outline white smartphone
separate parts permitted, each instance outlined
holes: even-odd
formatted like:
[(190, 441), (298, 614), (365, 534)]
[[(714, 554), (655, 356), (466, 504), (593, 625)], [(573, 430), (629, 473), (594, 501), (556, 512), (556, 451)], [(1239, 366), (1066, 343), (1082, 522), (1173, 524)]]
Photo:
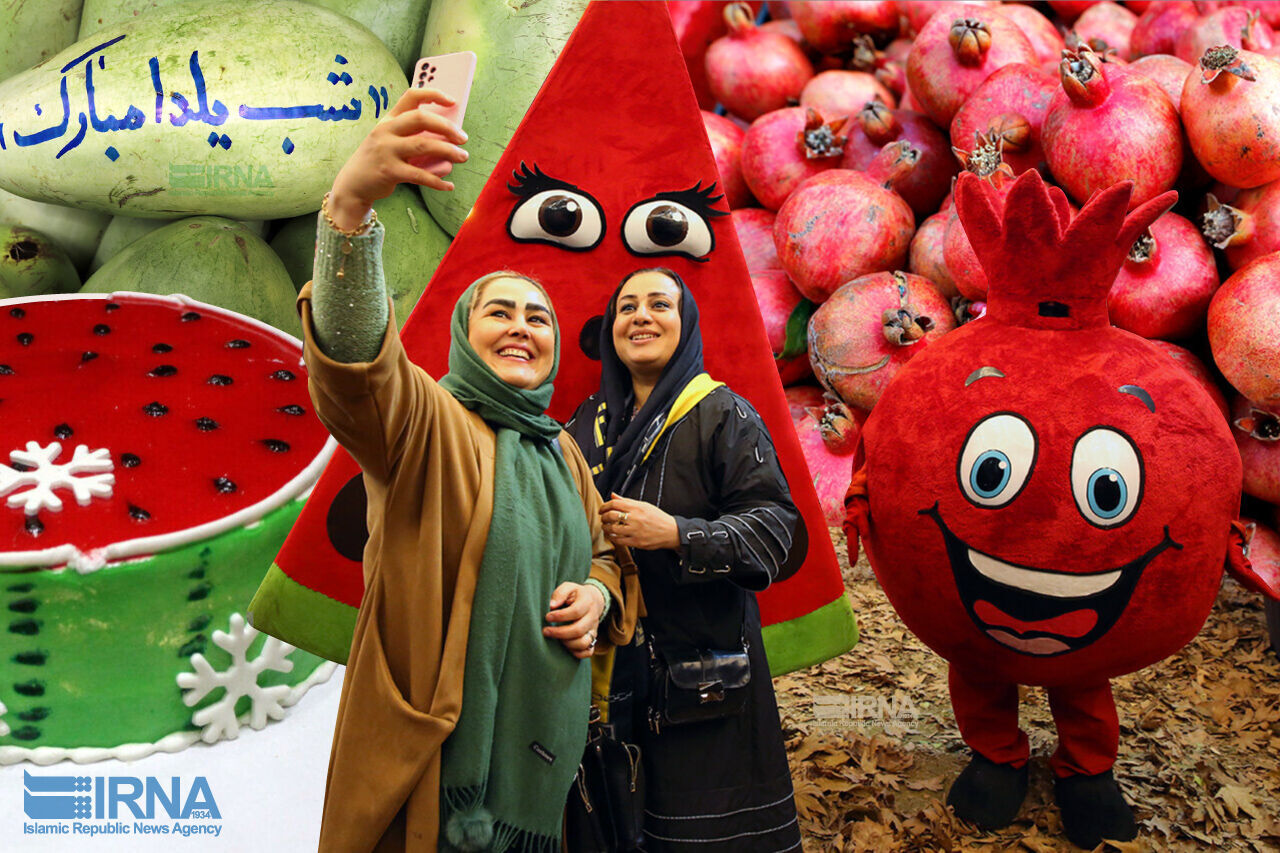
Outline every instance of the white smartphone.
[[(476, 55), (471, 50), (422, 58), (416, 65), (411, 84), (414, 88), (434, 88), (455, 99), (455, 105), (451, 107), (435, 104), (424, 105), (419, 108), (438, 113), (458, 126), (462, 127), (477, 60)], [(449, 172), (453, 164), (448, 161), (436, 159), (422, 163), (422, 167), (440, 177)]]

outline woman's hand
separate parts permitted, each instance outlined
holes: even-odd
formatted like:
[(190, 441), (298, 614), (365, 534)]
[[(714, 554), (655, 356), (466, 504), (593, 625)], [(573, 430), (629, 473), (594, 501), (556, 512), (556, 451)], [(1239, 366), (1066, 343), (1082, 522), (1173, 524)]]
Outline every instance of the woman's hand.
[(680, 545), (678, 527), (674, 518), (653, 504), (620, 496), (615, 493), (602, 505), (599, 511), (606, 536), (612, 543), (642, 550), (677, 549)]
[(454, 124), (436, 113), (419, 109), (423, 105), (433, 103), (449, 106), (454, 103), (452, 98), (435, 89), (409, 88), (392, 107), (387, 118), (377, 124), (343, 166), (334, 181), (328, 205), (329, 212), (340, 229), (353, 230), (362, 223), (374, 201), (388, 197), (399, 183), (413, 183), (439, 190), (452, 190), (454, 185), (423, 168), (423, 164), (441, 160), (456, 164), (465, 161), (469, 155), (459, 146), (467, 140), (466, 134)]
[(579, 659), (590, 657), (594, 653), (600, 621), (604, 611), (605, 603), (602, 593), (596, 586), (566, 582), (559, 585), (554, 591), (549, 604), (550, 610), (545, 619), (552, 625), (543, 629), (543, 636), (560, 640), (567, 650)]

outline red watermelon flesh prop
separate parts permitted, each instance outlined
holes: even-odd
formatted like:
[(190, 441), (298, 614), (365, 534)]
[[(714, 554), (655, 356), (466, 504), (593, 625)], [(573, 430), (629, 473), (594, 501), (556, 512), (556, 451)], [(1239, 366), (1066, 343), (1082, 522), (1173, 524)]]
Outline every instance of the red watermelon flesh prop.
[[(801, 454), (737, 237), (716, 185), (718, 177), (697, 104), (663, 3), (595, 2), (589, 6), (401, 333), (409, 356), (437, 378), (447, 372), (447, 319), (458, 296), (473, 280), (492, 270), (509, 269), (534, 277), (547, 286), (563, 331), (562, 360), (550, 413), (563, 421), (599, 384), (599, 366), (578, 348), (618, 281), (636, 269), (665, 265), (683, 277), (699, 300), (707, 372), (747, 398), (764, 418), (808, 530), (808, 551), (801, 568), (759, 596), (771, 667), (778, 673), (824, 660), (850, 648), (858, 636), (826, 525)], [(344, 661), (362, 592), (363, 500), (357, 466), (340, 451), (316, 488), (252, 606), (254, 624), (301, 647)], [(583, 214), (564, 223), (542, 214), (568, 203)], [(335, 629), (332, 636), (318, 636), (316, 624)]]
[(332, 441), (312, 413), (298, 340), (256, 320), (182, 297), (115, 293), (14, 299), (0, 303), (0, 495), (0, 568), (70, 565), (85, 572), (115, 560), (163, 551), (245, 525), (292, 499), (312, 483), (332, 452)]

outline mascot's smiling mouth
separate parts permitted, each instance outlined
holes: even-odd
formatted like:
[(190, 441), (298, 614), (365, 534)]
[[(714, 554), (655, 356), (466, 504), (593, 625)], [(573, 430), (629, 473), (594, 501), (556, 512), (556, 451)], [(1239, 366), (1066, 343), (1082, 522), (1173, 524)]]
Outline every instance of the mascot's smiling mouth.
[(1145, 567), (1168, 547), (1182, 549), (1170, 536), (1166, 525), (1162, 541), (1140, 557), (1118, 568), (1087, 574), (1036, 569), (1010, 564), (971, 548), (949, 530), (935, 505), (919, 513), (933, 518), (943, 535), (958, 592), (971, 619), (988, 637), (1020, 653), (1043, 657), (1054, 656), (1087, 647), (1110, 630), (1125, 610)]

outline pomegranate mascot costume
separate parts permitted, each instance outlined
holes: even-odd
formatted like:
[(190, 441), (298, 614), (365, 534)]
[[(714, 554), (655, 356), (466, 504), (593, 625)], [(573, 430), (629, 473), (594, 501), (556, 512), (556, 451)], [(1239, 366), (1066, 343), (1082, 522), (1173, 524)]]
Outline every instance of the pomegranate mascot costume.
[(916, 356), (887, 390), (861, 431), (866, 461), (850, 487), (845, 525), (854, 559), (859, 538), (890, 601), (910, 629), (949, 663), (949, 689), (957, 723), (974, 756), (947, 794), (958, 816), (988, 830), (1012, 823), (1027, 792), (1029, 743), (1018, 725), (1018, 684), (1044, 686), (1060, 741), (1050, 761), (1067, 837), (1082, 848), (1136, 836), (1136, 822), (1112, 774), (1120, 729), (1108, 679), (1155, 663), (1180, 649), (1200, 630), (1215, 599), (1225, 564), (1251, 586), (1275, 596), (1248, 566), (1238, 516), (1243, 468), (1228, 426), (1210, 398), (1174, 361), (1148, 341), (1108, 325), (1107, 293), (1133, 241), (1177, 199), (1168, 192), (1127, 212), (1131, 184), (1117, 184), (1095, 195), (1072, 220), (1066, 196), (1031, 170), (1021, 175), (1003, 202), (993, 188), (975, 176), (961, 175), (955, 190), (960, 217), (989, 281), (988, 312)]

